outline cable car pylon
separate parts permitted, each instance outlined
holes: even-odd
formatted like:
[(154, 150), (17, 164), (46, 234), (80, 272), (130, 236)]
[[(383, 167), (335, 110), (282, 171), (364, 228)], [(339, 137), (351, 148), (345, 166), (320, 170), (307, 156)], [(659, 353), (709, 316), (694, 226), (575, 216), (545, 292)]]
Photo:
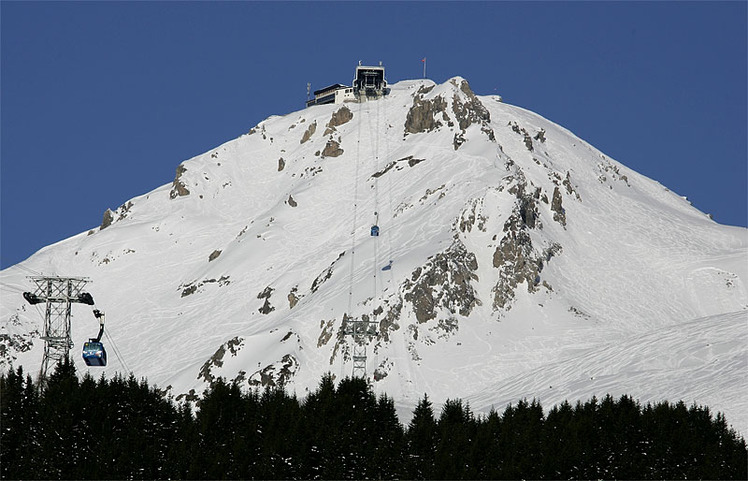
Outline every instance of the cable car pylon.
[[(40, 378), (42, 382), (46, 379), (49, 367), (68, 357), (70, 348), (74, 345), (71, 338), (71, 318), (72, 304), (79, 303), (94, 306), (94, 300), (91, 294), (84, 291), (85, 285), (91, 281), (87, 278), (83, 277), (33, 276), (29, 278), (36, 287), (35, 291), (23, 292), (23, 298), (32, 305), (45, 303), (43, 339), (45, 343), (44, 355), (40, 370)], [(103, 334), (103, 313), (101, 323), (101, 331)], [(104, 355), (104, 363), (99, 365), (105, 365), (105, 352)]]

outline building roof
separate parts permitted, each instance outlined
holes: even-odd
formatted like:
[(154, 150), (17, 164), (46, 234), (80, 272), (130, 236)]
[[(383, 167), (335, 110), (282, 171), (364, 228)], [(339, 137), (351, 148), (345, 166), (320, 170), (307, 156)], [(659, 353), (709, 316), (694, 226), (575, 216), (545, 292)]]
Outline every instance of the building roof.
[(321, 94), (329, 91), (336, 90), (343, 88), (349, 88), (349, 86), (342, 84), (337, 83), (323, 88), (323, 89), (318, 90), (314, 91), (314, 95), (317, 96)]

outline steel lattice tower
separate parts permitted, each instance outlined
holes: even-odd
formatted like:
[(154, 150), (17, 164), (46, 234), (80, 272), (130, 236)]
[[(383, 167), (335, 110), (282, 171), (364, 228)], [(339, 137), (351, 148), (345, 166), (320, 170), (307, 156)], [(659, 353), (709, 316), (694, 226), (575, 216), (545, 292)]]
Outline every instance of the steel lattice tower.
[(361, 319), (351, 319), (346, 327), (346, 334), (352, 337), (353, 344), (352, 355), (353, 364), (352, 377), (366, 378), (367, 351), (367, 347), (370, 337), (377, 335), (377, 326), (376, 322), (369, 320), (368, 315), (363, 315)]
[(83, 291), (84, 286), (88, 283), (90, 279), (79, 277), (43, 277), (29, 277), (37, 288), (32, 292), (23, 293), (26, 300), (32, 304), (45, 302), (44, 325), (44, 330), (42, 338), (45, 342), (45, 350), (40, 372), (40, 379), (46, 379), (47, 373), (50, 366), (67, 357), (73, 344), (70, 331), (71, 323), (71, 303), (81, 303), (92, 305), (93, 301), (91, 295)]

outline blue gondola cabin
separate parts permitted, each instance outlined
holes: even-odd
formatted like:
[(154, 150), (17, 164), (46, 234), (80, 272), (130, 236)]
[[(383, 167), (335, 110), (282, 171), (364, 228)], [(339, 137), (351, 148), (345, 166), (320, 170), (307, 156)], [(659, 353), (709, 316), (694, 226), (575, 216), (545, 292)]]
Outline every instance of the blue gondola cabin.
[(98, 366), (102, 367), (107, 365), (107, 354), (102, 342), (92, 342), (90, 341), (85, 343), (83, 349), (82, 356), (85, 362), (89, 366)]
[(379, 228), (377, 225), (373, 225), (371, 228), (371, 236), (379, 236)]

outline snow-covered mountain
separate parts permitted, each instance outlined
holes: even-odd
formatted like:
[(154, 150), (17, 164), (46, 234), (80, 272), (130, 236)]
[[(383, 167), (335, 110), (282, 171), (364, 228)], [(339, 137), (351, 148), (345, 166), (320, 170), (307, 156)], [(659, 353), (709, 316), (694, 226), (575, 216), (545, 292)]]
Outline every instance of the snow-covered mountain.
[[(42, 315), (19, 294), (31, 288), (29, 273), (88, 277), (97, 308), (106, 311), (110, 363), (102, 372), (131, 371), (178, 396), (200, 392), (219, 375), (248, 387), (280, 383), (302, 396), (328, 371), (339, 378), (352, 373), (352, 321), (369, 321), (377, 328), (368, 336), (366, 372), (377, 390), (391, 394), (405, 413), (426, 393), (437, 402), (460, 396), (478, 412), (526, 398), (539, 398), (547, 408), (555, 402), (626, 393), (644, 402), (665, 399), (706, 404), (719, 411), (743, 434), (748, 428), (748, 229), (719, 225), (666, 187), (625, 167), (553, 122), (493, 96), (475, 96), (465, 79), (456, 77), (439, 86), (427, 80), (398, 82), (381, 100), (320, 106), (266, 119), (241, 137), (180, 164), (174, 181), (104, 214), (102, 225), (39, 251), (28, 260), (1, 272), (0, 363), (37, 371), (43, 354)], [(78, 371), (89, 370), (77, 354), (83, 342), (98, 330), (88, 306), (74, 305), (72, 329)], [(369, 235), (374, 224), (380, 227), (379, 237)]]

